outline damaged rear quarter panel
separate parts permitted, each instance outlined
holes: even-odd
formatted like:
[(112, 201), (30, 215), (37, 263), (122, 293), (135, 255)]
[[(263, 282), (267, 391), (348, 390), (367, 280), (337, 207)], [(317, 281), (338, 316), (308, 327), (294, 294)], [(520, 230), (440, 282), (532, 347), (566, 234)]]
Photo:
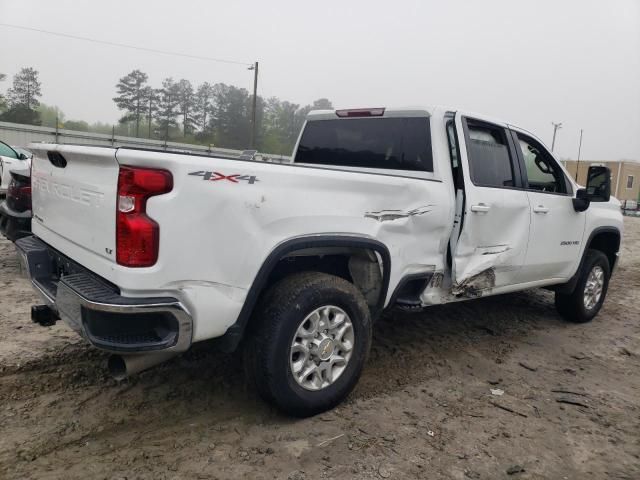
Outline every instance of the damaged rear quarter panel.
[[(236, 320), (246, 295), (263, 263), (278, 245), (294, 238), (318, 235), (347, 235), (376, 239), (388, 247), (392, 258), (387, 302), (401, 277), (407, 274), (444, 268), (446, 248), (453, 215), (449, 185), (438, 180), (390, 175), (376, 175), (358, 171), (346, 171), (257, 162), (249, 162), (152, 152), (122, 150), (119, 155), (120, 163), (172, 170), (175, 186), (171, 193), (149, 199), (147, 212), (160, 226), (160, 256), (153, 276), (140, 275), (138, 286), (153, 279), (154, 285), (143, 285), (151, 289), (172, 282), (183, 282), (183, 292), (198, 292), (183, 299), (199, 317), (194, 329), (194, 340), (219, 336)], [(226, 302), (224, 320), (219, 315), (220, 308), (211, 303), (202, 289), (189, 288), (189, 282), (200, 285), (202, 281), (226, 285), (237, 293), (232, 297), (218, 296), (218, 301)], [(213, 171), (225, 176), (234, 175), (256, 177), (256, 182), (205, 181), (202, 176), (188, 175), (195, 171)]]

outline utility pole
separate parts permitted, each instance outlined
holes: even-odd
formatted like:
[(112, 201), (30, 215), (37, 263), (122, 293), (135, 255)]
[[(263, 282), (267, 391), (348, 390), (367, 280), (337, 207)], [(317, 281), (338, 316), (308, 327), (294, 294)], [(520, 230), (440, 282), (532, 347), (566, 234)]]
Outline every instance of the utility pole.
[(248, 70), (254, 70), (254, 83), (252, 105), (251, 129), (250, 136), (250, 148), (255, 148), (256, 132), (256, 119), (257, 97), (258, 69), (259, 65), (256, 60), (255, 64), (249, 67)]
[(556, 138), (557, 130), (562, 128), (562, 124), (561, 122), (557, 123), (551, 122), (554, 128), (553, 134), (552, 145), (551, 150), (554, 151), (555, 142)]
[(575, 181), (577, 182), (578, 180), (578, 175), (579, 167), (581, 152), (581, 147), (583, 135), (583, 129), (581, 129), (580, 132), (578, 155), (576, 165)]

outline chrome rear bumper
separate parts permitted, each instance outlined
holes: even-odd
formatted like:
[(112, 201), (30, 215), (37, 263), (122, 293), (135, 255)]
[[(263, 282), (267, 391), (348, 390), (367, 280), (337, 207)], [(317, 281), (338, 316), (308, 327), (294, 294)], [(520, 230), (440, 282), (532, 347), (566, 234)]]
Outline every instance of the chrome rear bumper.
[(34, 287), (41, 295), (47, 304), (73, 329), (98, 348), (116, 353), (136, 353), (158, 351), (179, 353), (188, 349), (192, 341), (193, 321), (189, 313), (179, 300), (169, 297), (132, 298), (122, 296), (116, 287), (61, 254), (34, 236), (17, 240), (16, 246), (24, 268)]

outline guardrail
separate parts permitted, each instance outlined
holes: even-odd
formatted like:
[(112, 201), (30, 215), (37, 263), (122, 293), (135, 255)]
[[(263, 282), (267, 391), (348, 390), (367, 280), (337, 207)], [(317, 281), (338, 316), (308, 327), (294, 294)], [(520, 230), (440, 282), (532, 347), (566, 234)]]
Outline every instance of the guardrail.
[[(234, 156), (238, 157), (242, 154), (242, 150), (228, 149), (218, 147), (124, 136), (112, 134), (112, 135), (89, 132), (85, 132), (54, 128), (19, 124), (7, 122), (0, 122), (0, 140), (11, 145), (20, 146), (25, 146), (33, 142), (39, 142), (65, 144), (78, 144), (119, 147), (126, 146), (159, 149), (169, 151), (189, 153), (202, 153), (214, 155)], [(255, 157), (269, 162), (283, 163), (290, 161), (290, 157), (286, 156), (259, 152)]]

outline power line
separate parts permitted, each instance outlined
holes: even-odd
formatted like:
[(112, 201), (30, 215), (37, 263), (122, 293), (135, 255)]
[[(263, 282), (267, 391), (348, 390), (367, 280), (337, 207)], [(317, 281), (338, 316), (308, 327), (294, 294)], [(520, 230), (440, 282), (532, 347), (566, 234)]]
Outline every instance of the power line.
[(3, 23), (0, 23), (0, 26), (41, 33), (67, 38), (101, 44), (123, 48), (149, 52), (180, 57), (214, 62), (239, 65), (248, 66), (252, 66), (254, 63), (243, 62), (225, 59), (194, 55), (149, 48), (114, 42), (100, 40), (79, 36), (57, 32), (50, 31), (29, 27), (22, 26)]

